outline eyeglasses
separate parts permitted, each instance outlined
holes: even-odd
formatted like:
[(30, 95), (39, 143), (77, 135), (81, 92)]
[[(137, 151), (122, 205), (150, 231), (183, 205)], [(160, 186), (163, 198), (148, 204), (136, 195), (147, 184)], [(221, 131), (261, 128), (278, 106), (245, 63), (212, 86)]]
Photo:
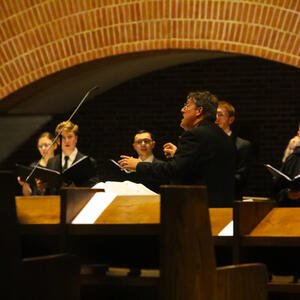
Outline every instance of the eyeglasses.
[(51, 143), (44, 143), (40, 145), (38, 145), (39, 150), (40, 149), (45, 148), (49, 148), (51, 145)]
[(184, 103), (183, 106), (184, 108), (188, 107), (192, 104), (194, 104), (192, 102), (188, 101)]
[(188, 100), (183, 104), (183, 108), (184, 110), (190, 108), (192, 106), (194, 106), (196, 109), (196, 105), (194, 101), (189, 99), (190, 100)]
[(145, 139), (139, 139), (135, 141), (136, 144), (141, 145), (142, 143), (149, 144), (153, 141), (152, 140), (147, 138), (143, 138)]

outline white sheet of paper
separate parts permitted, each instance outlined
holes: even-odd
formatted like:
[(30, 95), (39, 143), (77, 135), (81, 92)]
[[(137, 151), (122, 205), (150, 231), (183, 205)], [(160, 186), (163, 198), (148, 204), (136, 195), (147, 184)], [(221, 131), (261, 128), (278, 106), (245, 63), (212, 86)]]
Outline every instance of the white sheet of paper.
[(111, 203), (115, 198), (117, 194), (113, 193), (103, 192), (99, 192), (94, 195), (80, 212), (77, 216), (73, 219), (72, 224), (94, 224), (94, 223), (102, 213)]
[(233, 236), (233, 224), (234, 226), (233, 220), (227, 224), (219, 233), (218, 236)]
[(117, 196), (122, 195), (157, 195), (156, 193), (147, 188), (143, 185), (129, 181), (120, 182), (112, 181), (105, 182), (100, 182), (92, 187), (95, 188), (104, 189), (105, 192), (97, 192), (89, 201), (72, 222), (72, 224), (93, 224), (103, 212), (112, 202)]
[(118, 182), (116, 181), (106, 181), (105, 183), (101, 182), (96, 184), (93, 188), (102, 188), (107, 192), (115, 193), (117, 195), (156, 195), (158, 194), (154, 192), (146, 187), (142, 184), (129, 181)]

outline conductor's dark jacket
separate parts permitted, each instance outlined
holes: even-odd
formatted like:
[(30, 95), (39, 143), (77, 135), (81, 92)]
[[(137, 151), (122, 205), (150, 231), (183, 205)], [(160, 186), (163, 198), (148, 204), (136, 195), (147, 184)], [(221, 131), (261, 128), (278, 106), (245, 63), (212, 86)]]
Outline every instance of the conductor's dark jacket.
[(203, 185), (207, 186), (209, 204), (211, 207), (218, 206), (231, 206), (234, 199), (234, 185), (235, 163), (235, 148), (229, 136), (224, 133), (222, 129), (212, 122), (203, 120), (198, 126), (190, 130), (184, 132), (179, 139), (177, 150), (173, 158), (166, 162), (160, 163), (139, 163), (137, 166), (137, 175), (140, 174), (145, 177), (160, 179), (165, 181), (169, 180), (170, 184)]
[(237, 136), (233, 133), (230, 137), (235, 146), (236, 150), (236, 160), (235, 183), (235, 200), (241, 200), (244, 194), (245, 188), (247, 184), (248, 181), (250, 164), (253, 159), (252, 148), (251, 142), (245, 139), (243, 139)]

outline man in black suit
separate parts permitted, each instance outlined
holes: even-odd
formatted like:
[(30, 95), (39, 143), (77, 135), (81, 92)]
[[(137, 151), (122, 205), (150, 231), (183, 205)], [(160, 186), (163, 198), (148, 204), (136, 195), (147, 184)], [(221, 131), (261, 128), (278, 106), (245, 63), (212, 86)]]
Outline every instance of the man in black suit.
[[(132, 170), (136, 170), (137, 174), (163, 180), (169, 180), (171, 184), (182, 184), (191, 185), (198, 184), (207, 186), (208, 196), (210, 206), (231, 206), (234, 196), (234, 179), (235, 161), (234, 148), (229, 138), (215, 123), (216, 114), (218, 102), (217, 98), (208, 91), (201, 92), (197, 91), (188, 94), (186, 102), (181, 110), (182, 115), (181, 126), (185, 131), (181, 136), (179, 140), (178, 147), (173, 146), (172, 157), (168, 161), (161, 163), (149, 163), (143, 162), (128, 156), (123, 155), (119, 162), (123, 168)], [(170, 149), (171, 143), (168, 143)]]
[(242, 199), (249, 175), (249, 166), (252, 159), (252, 149), (251, 142), (247, 140), (243, 139), (238, 136), (231, 130), (231, 126), (235, 120), (235, 108), (229, 103), (225, 101), (219, 101), (217, 112), (216, 121), (220, 128), (222, 128), (226, 134), (230, 136), (232, 141), (235, 146), (236, 150), (236, 160), (235, 183), (235, 200), (240, 200)]
[[(61, 153), (48, 160), (47, 168), (61, 172), (66, 170), (85, 156), (85, 155), (78, 151), (77, 147), (78, 137), (78, 133), (79, 127), (75, 124), (70, 121), (63, 121), (57, 125), (55, 131), (57, 135), (61, 133)], [(99, 180), (97, 174), (97, 166), (96, 162), (92, 157), (88, 157), (89, 163), (88, 171), (81, 174), (76, 174), (76, 182), (70, 182), (68, 181), (63, 183), (63, 186), (70, 186), (68, 185), (90, 187), (96, 184)], [(55, 194), (59, 192), (57, 189), (50, 189), (50, 194)]]

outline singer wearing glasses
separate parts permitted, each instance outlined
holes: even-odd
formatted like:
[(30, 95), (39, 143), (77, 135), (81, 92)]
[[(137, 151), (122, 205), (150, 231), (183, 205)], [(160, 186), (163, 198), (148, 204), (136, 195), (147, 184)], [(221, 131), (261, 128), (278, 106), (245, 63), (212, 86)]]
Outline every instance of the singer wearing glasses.
[(131, 170), (136, 170), (137, 175), (141, 175), (145, 177), (158, 179), (169, 180), (171, 184), (203, 185), (207, 186), (208, 197), (210, 206), (231, 206), (234, 198), (235, 148), (229, 137), (224, 132), (215, 122), (218, 104), (218, 100), (214, 95), (207, 91), (196, 91), (188, 94), (186, 101), (181, 110), (182, 118), (180, 126), (185, 130), (181, 136), (176, 150), (173, 156), (169, 155), (170, 159), (162, 163), (149, 163), (143, 162), (128, 156), (122, 155), (119, 163), (123, 168)]
[[(138, 156), (137, 160), (142, 162), (155, 163), (162, 163), (163, 161), (156, 158), (153, 152), (155, 147), (156, 141), (155, 143), (154, 137), (152, 133), (146, 130), (138, 130), (134, 135), (132, 146)], [(142, 184), (151, 190), (155, 192), (159, 192), (159, 186), (162, 184), (166, 184), (167, 182), (146, 177), (135, 172), (124, 174), (125, 178), (123, 179), (129, 180), (133, 182)]]
[[(53, 135), (49, 132), (43, 132), (43, 133), (39, 135), (37, 142), (37, 147), (42, 158), (38, 161), (33, 162), (30, 166), (33, 167), (37, 165), (37, 164), (42, 167), (46, 167), (49, 159), (53, 157), (54, 157), (55, 149), (57, 148), (57, 144), (55, 143), (52, 145), (54, 139)], [(21, 180), (19, 176), (18, 179), (17, 177), (19, 183), (22, 187), (22, 192), (24, 196), (37, 195), (43, 195), (46, 191), (45, 187), (44, 186), (40, 180), (36, 178), (35, 181), (35, 186), (30, 186), (30, 184), (26, 182)]]
[(153, 154), (154, 147), (156, 142), (154, 141), (153, 136), (149, 131), (143, 130), (139, 130), (134, 136), (133, 144), (132, 145), (134, 149), (138, 155), (138, 159), (141, 161), (148, 162), (162, 162), (156, 158)]
[[(61, 153), (53, 157), (49, 160), (47, 164), (47, 168), (61, 172), (63, 172), (70, 168), (77, 162), (87, 156), (87, 160), (89, 161), (88, 171), (86, 166), (83, 173), (81, 168), (77, 170), (79, 171), (76, 175), (76, 182), (64, 182), (62, 186), (75, 186), (90, 187), (94, 185), (99, 182), (97, 166), (95, 159), (80, 152), (77, 148), (79, 126), (75, 124), (70, 121), (63, 121), (57, 125), (55, 130), (56, 136), (61, 135), (61, 143), (60, 147)], [(50, 190), (50, 194), (58, 194), (60, 189), (54, 188)], [(60, 139), (58, 139), (58, 144), (60, 144)]]

